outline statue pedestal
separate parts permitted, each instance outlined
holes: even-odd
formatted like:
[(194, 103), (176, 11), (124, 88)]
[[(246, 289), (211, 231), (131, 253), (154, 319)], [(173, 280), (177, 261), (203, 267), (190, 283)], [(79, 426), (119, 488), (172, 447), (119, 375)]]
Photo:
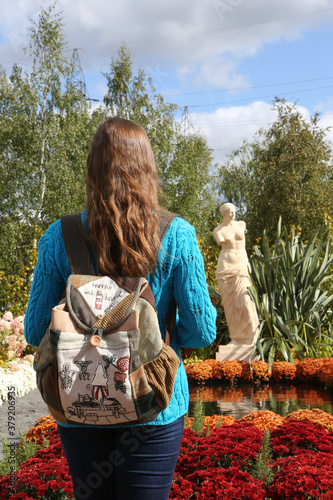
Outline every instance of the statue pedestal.
[[(229, 343), (228, 345), (219, 346), (218, 352), (216, 352), (216, 361), (236, 360), (240, 360), (249, 361), (249, 360), (254, 348), (254, 345), (236, 344)], [(251, 359), (252, 362), (258, 359), (257, 354), (254, 354)]]

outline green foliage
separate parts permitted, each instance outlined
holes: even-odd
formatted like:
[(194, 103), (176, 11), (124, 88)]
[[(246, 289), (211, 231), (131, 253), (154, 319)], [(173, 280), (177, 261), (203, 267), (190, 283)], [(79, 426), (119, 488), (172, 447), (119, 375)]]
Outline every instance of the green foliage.
[(329, 321), (322, 329), (324, 335), (323, 335), (321, 344), (316, 346), (316, 351), (318, 359), (319, 358), (325, 358), (332, 357), (333, 355), (333, 325), (332, 321)]
[(270, 442), (270, 431), (266, 430), (262, 444), (261, 449), (257, 457), (254, 465), (251, 470), (251, 474), (254, 478), (264, 482), (267, 486), (272, 482), (274, 475), (272, 468), (273, 461), (272, 458), (272, 450)]
[(205, 138), (198, 133), (187, 136), (183, 136), (181, 133), (177, 132), (173, 155), (167, 169), (164, 170), (161, 178), (166, 208), (181, 215), (196, 227), (197, 233), (202, 236), (206, 233), (209, 228), (207, 225), (207, 220), (214, 204), (208, 187), (211, 180), (209, 169), (212, 162), (212, 157)]
[(267, 359), (271, 368), (276, 355), (280, 352), (287, 361), (293, 362), (293, 352), (300, 357), (310, 356), (317, 357), (318, 349), (322, 345), (325, 338), (330, 340), (324, 332), (330, 321), (333, 301), (333, 295), (323, 288), (324, 282), (331, 278), (331, 268), (333, 261), (330, 245), (330, 240), (324, 236), (318, 239), (317, 233), (313, 234), (307, 244), (303, 243), (293, 228), (289, 236), (285, 227), (281, 231), (281, 218), (278, 224), (275, 245), (271, 248), (265, 231), (262, 239), (261, 248), (254, 246), (254, 253), (251, 258), (251, 274), (253, 285), (249, 290), (255, 302), (260, 318), (260, 337), (257, 343), (257, 347), (262, 359)]
[[(66, 59), (63, 55), (66, 44), (64, 39), (62, 18), (53, 5), (46, 10), (42, 8), (38, 21), (32, 24), (29, 30), (27, 51), (32, 59), (32, 70), (25, 74), (20, 66), (14, 65), (9, 79), (3, 68), (0, 68), (0, 148), (2, 152), (0, 160), (0, 229), (2, 237), (0, 243), (0, 269), (7, 275), (20, 276), (24, 267), (29, 267), (31, 242), (38, 239), (42, 231), (62, 214), (82, 209), (85, 202), (85, 162), (90, 141), (94, 131), (101, 118), (101, 112), (90, 113), (87, 103), (75, 86), (73, 65), (70, 59)], [(7, 281), (12, 285), (13, 279)]]
[(210, 358), (215, 358), (215, 354), (217, 350), (219, 345), (227, 344), (230, 340), (229, 335), (228, 328), (225, 317), (224, 310), (221, 303), (221, 296), (219, 292), (209, 285), (208, 287), (211, 300), (213, 304), (217, 311), (217, 315), (216, 326), (217, 334), (216, 341), (210, 346), (212, 350)]
[[(13, 234), (13, 241), (7, 252), (7, 259), (11, 262), (17, 262), (14, 271), (12, 268), (6, 272), (0, 269), (0, 315), (10, 310), (14, 316), (18, 316), (22, 315), (26, 308), (28, 302), (31, 283), (34, 269), (37, 259), (37, 244), (36, 240), (25, 244), (21, 248), (20, 244), (29, 234), (29, 230), (23, 231), (18, 234), (18, 238), (15, 239)], [(12, 224), (8, 229), (13, 229)], [(6, 267), (4, 262), (2, 268)], [(36, 236), (40, 235), (39, 230)], [(6, 260), (6, 255), (4, 255), (4, 260)]]
[(142, 125), (146, 132), (151, 142), (160, 174), (164, 172), (171, 158), (173, 152), (174, 130), (174, 120), (175, 114), (179, 108), (176, 104), (166, 103), (162, 95), (158, 94), (155, 89), (151, 78), (140, 68), (136, 74), (134, 72), (131, 54), (125, 44), (122, 44), (118, 51), (118, 58), (111, 58), (110, 73), (104, 73), (107, 83), (108, 90), (104, 98), (104, 104), (111, 115), (116, 115), (133, 121)]
[(199, 239), (198, 242), (199, 248), (204, 260), (205, 271), (206, 275), (207, 282), (211, 287), (217, 288), (217, 284), (215, 275), (218, 259), (219, 253), (221, 249), (216, 243), (215, 240), (210, 239), (209, 240), (207, 236), (205, 239)]
[(21, 439), (17, 448), (14, 453), (12, 448), (6, 440), (2, 437), (2, 446), (3, 450), (4, 460), (0, 461), (0, 475), (8, 475), (12, 472), (17, 469), (20, 464), (32, 456), (36, 454), (41, 447), (47, 447), (48, 443), (46, 439), (43, 440), (43, 444), (39, 445), (27, 439), (25, 435), (21, 431), (20, 435)]
[(318, 114), (314, 114), (309, 121), (305, 120), (295, 105), (288, 104), (283, 100), (276, 99), (274, 109), (278, 112), (278, 117), (268, 130), (260, 130), (251, 143), (244, 143), (242, 147), (233, 153), (226, 164), (221, 167), (220, 174), (221, 179), (220, 190), (221, 194), (238, 207), (238, 218), (245, 220), (248, 229), (247, 242), (250, 248), (258, 241), (265, 229), (270, 242), (274, 241), (275, 229), (280, 216), (287, 227), (294, 225), (301, 227), (304, 238), (309, 238), (315, 229), (325, 228), (327, 224), (327, 214), (333, 214), (333, 197), (332, 154), (330, 145), (325, 138), (327, 131), (319, 127)]

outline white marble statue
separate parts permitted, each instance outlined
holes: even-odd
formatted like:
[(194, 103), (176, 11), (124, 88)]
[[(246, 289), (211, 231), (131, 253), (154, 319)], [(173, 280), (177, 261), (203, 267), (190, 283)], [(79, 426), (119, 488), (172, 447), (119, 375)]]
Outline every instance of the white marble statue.
[[(216, 272), (216, 277), (231, 341), (227, 346), (253, 346), (257, 340), (258, 336), (258, 327), (259, 323), (255, 305), (247, 289), (252, 284), (249, 275), (249, 263), (245, 247), (245, 232), (246, 226), (244, 221), (235, 221), (235, 215), (236, 209), (234, 205), (230, 203), (225, 203), (219, 208), (223, 219), (222, 223), (214, 229), (213, 234), (217, 243), (222, 247), (219, 255)], [(236, 355), (233, 359), (239, 359)]]

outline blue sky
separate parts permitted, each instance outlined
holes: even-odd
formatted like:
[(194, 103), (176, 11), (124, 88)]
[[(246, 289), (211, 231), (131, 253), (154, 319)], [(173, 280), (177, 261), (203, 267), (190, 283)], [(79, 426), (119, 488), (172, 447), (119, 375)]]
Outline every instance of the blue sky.
[[(296, 102), (306, 119), (317, 110), (321, 113), (321, 127), (333, 126), (333, 70), (332, 66), (333, 30), (333, 0), (198, 0), (171, 0), (161, 3), (149, 0), (58, 0), (58, 9), (62, 11), (65, 25), (64, 29), (69, 48), (67, 55), (71, 55), (74, 48), (78, 48), (81, 62), (90, 97), (102, 100), (106, 89), (106, 81), (102, 73), (108, 72), (111, 58), (116, 57), (119, 46), (123, 40), (131, 51), (135, 68), (140, 67), (153, 78), (157, 90), (169, 101), (180, 105), (180, 112), (187, 105), (193, 125), (204, 133), (213, 152), (215, 161), (222, 163), (228, 154), (246, 139), (250, 140), (260, 127), (267, 127), (276, 118), (271, 106), (275, 96), (284, 97), (291, 102)], [(23, 52), (30, 19), (37, 20), (41, 5), (48, 7), (52, 2), (48, 0), (0, 0), (0, 62), (9, 74), (14, 61), (29, 70), (31, 62)], [(329, 132), (328, 139), (333, 139), (333, 132)]]

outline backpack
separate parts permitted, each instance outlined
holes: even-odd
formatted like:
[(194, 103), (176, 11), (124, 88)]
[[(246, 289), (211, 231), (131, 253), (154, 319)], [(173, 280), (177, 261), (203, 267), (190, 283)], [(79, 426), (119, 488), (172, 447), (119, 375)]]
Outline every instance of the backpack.
[[(66, 287), (65, 297), (53, 308), (51, 322), (38, 348), (34, 358), (37, 386), (52, 415), (59, 423), (96, 426), (141, 424), (151, 422), (170, 402), (180, 359), (173, 349), (162, 340), (152, 290), (144, 277), (112, 276), (96, 276), (91, 261), (79, 214), (61, 217), (62, 230), (71, 271)], [(175, 214), (160, 213), (160, 242)]]

